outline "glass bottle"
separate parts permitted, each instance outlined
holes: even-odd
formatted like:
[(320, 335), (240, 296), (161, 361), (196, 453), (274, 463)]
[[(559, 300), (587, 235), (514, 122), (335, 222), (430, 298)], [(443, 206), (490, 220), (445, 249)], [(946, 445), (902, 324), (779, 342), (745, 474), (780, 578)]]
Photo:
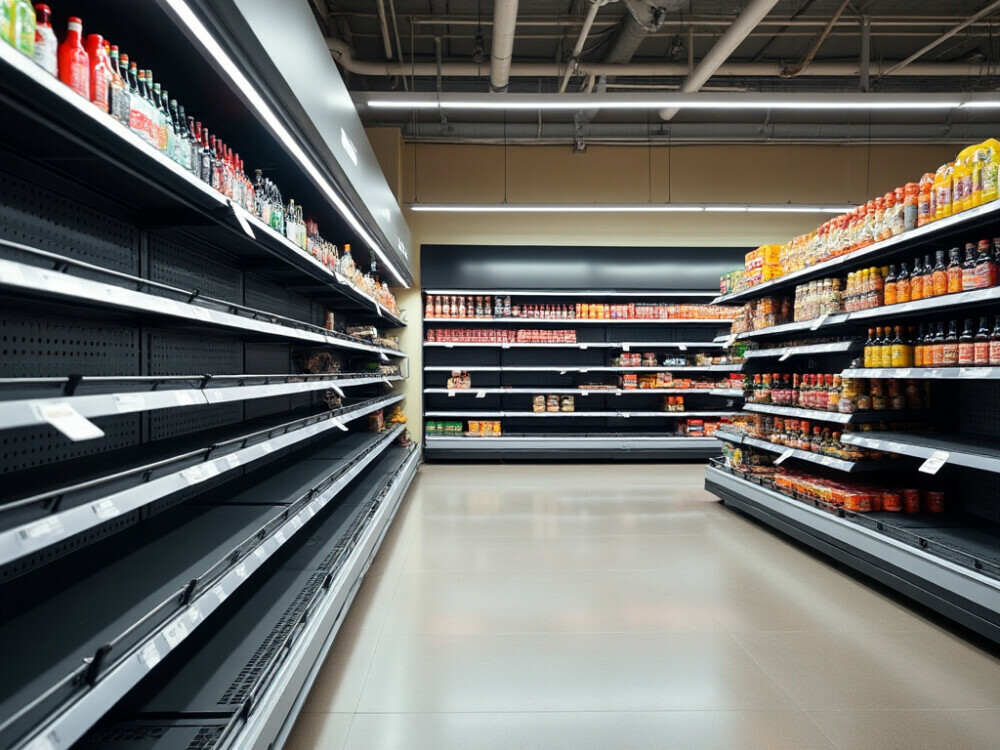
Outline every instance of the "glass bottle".
[(885, 369), (893, 367), (892, 348), (892, 330), (888, 325), (883, 328), (884, 335), (880, 343), (879, 350), (879, 367)]
[(924, 367), (925, 344), (924, 340), (925, 332), (924, 324), (920, 324), (918, 333), (913, 340), (913, 363), (914, 367)]
[(210, 136), (208, 128), (201, 128), (201, 142), (202, 146), (200, 154), (200, 167), (199, 171), (202, 181), (210, 185), (212, 184), (214, 171), (213, 164), (213, 158), (210, 146), (212, 140)]
[(51, 25), (51, 11), (48, 5), (41, 4), (35, 5), (36, 21), (33, 58), (38, 65), (54, 76), (58, 76), (58, 62), (57, 57), (58, 41)]
[(896, 287), (897, 291), (897, 303), (903, 303), (912, 301), (911, 290), (911, 285), (910, 276), (906, 262), (901, 262), (900, 269), (897, 279)]
[(90, 69), (90, 96), (91, 102), (105, 113), (110, 113), (109, 100), (109, 87), (111, 79), (110, 63), (104, 49), (104, 38), (99, 34), (91, 34), (87, 36), (86, 45)]
[(911, 343), (903, 338), (901, 326), (895, 326), (894, 332), (894, 336), (891, 343), (891, 366), (894, 368), (907, 368), (913, 366), (913, 348)]
[(989, 288), (996, 285), (996, 268), (992, 254), (989, 240), (984, 239), (979, 241), (977, 248), (978, 252), (975, 269), (975, 288), (980, 289)]
[[(929, 349), (931, 356), (929, 367), (941, 367), (943, 363), (943, 353), (945, 337), (944, 323), (939, 322), (931, 342)], [(928, 366), (925, 350), (925, 367)]]
[(923, 292), (924, 290), (922, 277), (923, 275), (923, 264), (919, 256), (914, 260), (913, 269), (910, 279), (910, 301), (917, 301), (923, 299)]
[(76, 93), (90, 101), (90, 73), (89, 58), (82, 44), (82, 20), (78, 17), (69, 17), (67, 36), (58, 49), (58, 67), (60, 80), (67, 85)]
[(948, 332), (943, 341), (942, 356), (941, 367), (953, 367), (958, 365), (959, 339), (956, 320), (948, 323)]
[(897, 300), (897, 287), (896, 289), (897, 273), (896, 266), (892, 263), (888, 268), (888, 272), (884, 280), (884, 304), (889, 305), (896, 304)]
[(923, 285), (923, 289), (922, 294), (924, 299), (928, 299), (934, 297), (933, 274), (933, 265), (931, 261), (931, 257), (929, 254), (924, 256), (924, 269), (921, 277), (921, 281)]
[(974, 361), (974, 343), (975, 337), (973, 332), (971, 319), (965, 319), (962, 332), (959, 337), (958, 362), (958, 366), (968, 367), (973, 365)]
[(979, 320), (979, 326), (974, 339), (973, 365), (977, 366), (989, 366), (990, 334), (988, 323), (988, 319), (982, 316)]
[(863, 360), (865, 368), (871, 368), (875, 365), (872, 364), (874, 352), (874, 333), (875, 329), (869, 327), (868, 332), (868, 338), (865, 342), (863, 352)]
[(967, 243), (965, 247), (965, 255), (962, 266), (962, 291), (968, 291), (975, 289), (976, 245), (972, 243)]
[(947, 294), (947, 271), (945, 263), (945, 252), (937, 249), (936, 254), (935, 263), (933, 267), (933, 280), (932, 284), (934, 296), (941, 296)]
[(1000, 315), (995, 317), (994, 327), (990, 335), (989, 356), (989, 366), (1000, 366)]
[(957, 293), (963, 291), (963, 270), (961, 262), (961, 250), (957, 247), (949, 249), (949, 262), (946, 270), (947, 276), (947, 293)]

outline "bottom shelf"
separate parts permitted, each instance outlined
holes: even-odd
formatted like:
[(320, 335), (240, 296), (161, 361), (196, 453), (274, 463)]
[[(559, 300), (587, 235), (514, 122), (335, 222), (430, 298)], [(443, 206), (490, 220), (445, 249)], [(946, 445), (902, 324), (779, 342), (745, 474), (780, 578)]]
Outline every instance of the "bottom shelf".
[(317, 518), (306, 540), (285, 546), (259, 574), (261, 580), (225, 599), (225, 615), (212, 627), (198, 629), (164, 659), (157, 673), (137, 688), (79, 743), (81, 748), (152, 750), (278, 747), (284, 741), (368, 567), (416, 471), (419, 450), (390, 447)]
[(746, 513), (950, 618), (1000, 644), (1000, 532), (986, 524), (949, 516), (907, 515), (892, 513), (856, 514), (815, 503), (797, 500), (717, 466), (707, 467), (705, 488), (729, 505)]
[(720, 443), (714, 438), (657, 434), (617, 433), (591, 433), (587, 434), (508, 434), (498, 437), (467, 437), (427, 436), (424, 443), (426, 458), (447, 460), (464, 459), (480, 460), (505, 457), (550, 459), (559, 457), (570, 458), (577, 457), (596, 458), (595, 453), (606, 459), (627, 459), (679, 458), (706, 459), (719, 453)]

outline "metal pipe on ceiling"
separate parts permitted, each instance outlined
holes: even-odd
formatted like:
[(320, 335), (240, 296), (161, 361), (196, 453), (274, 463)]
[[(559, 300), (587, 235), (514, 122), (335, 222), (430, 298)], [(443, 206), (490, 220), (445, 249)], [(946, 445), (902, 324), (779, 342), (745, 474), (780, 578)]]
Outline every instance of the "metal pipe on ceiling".
[[(406, 63), (357, 60), (353, 55), (348, 44), (342, 40), (330, 37), (326, 41), (335, 61), (349, 72), (360, 75), (383, 77), (410, 75), (433, 78), (437, 73), (436, 63)], [(624, 64), (580, 62), (576, 69), (579, 75), (637, 77), (684, 77), (690, 72), (686, 63), (632, 63)], [(872, 75), (882, 75), (925, 77), (958, 77), (981, 76), (991, 68), (979, 63), (911, 63), (906, 68), (889, 72), (895, 62), (884, 62), (872, 66)], [(715, 75), (766, 78), (778, 78), (782, 67), (776, 63), (725, 63), (716, 70)], [(561, 63), (511, 63), (509, 71), (511, 77), (544, 77), (561, 78), (567, 66)], [(860, 65), (856, 62), (812, 63), (801, 75), (812, 77), (858, 77)], [(442, 66), (442, 74), (447, 77), (462, 78), (484, 77), (490, 74), (490, 65), (471, 62), (444, 62)]]
[(837, 9), (824, 29), (819, 33), (807, 52), (799, 63), (787, 66), (782, 71), (782, 77), (793, 78), (799, 75), (807, 69), (825, 40), (826, 40), (832, 31), (834, 26), (837, 22), (852, 0), (842, 0), (841, 5)]
[(578, 61), (597, 14), (601, 7), (614, 0), (590, 0), (591, 4), (586, 15), (577, 40), (572, 52), (569, 62), (566, 67), (559, 89), (559, 93), (564, 93), (575, 66)]
[(377, 6), (381, 38), (383, 42), (385, 55), (388, 60), (393, 60), (393, 49), (389, 33), (385, 5), (385, 0), (377, 0)]
[[(681, 92), (695, 92), (717, 72), (746, 37), (775, 6), (779, 0), (750, 0), (744, 10), (681, 85)], [(669, 121), (679, 111), (670, 107), (659, 110), (659, 115), (662, 120)]]
[(910, 56), (896, 64), (881, 75), (889, 75), (900, 69), (904, 68), (911, 63), (939, 45), (976, 21), (993, 12), (1000, 8), (1000, 0), (995, 0), (945, 33)]
[(514, 39), (517, 20), (518, 0), (495, 0), (493, 23), (493, 33), (490, 63), (490, 90), (496, 93), (506, 92), (508, 86), (512, 61)]

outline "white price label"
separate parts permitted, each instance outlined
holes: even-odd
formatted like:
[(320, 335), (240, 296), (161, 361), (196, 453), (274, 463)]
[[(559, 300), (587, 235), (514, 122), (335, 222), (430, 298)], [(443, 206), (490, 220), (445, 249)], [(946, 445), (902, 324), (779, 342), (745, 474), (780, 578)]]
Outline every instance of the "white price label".
[(107, 498), (95, 502), (91, 504), (92, 510), (99, 519), (106, 520), (118, 516), (121, 512), (115, 502)]
[(382, 361), (388, 362), (389, 360), (388, 356), (383, 352), (379, 352), (379, 357), (380, 357)]
[(950, 452), (942, 450), (935, 450), (924, 462), (919, 468), (920, 472), (931, 474), (935, 474), (939, 472), (942, 467), (950, 457)]
[(960, 377), (967, 378), (988, 378), (992, 373), (992, 368), (984, 367), (975, 367), (971, 368), (960, 368)]
[(220, 604), (224, 602), (228, 595), (225, 589), (222, 584), (218, 584), (213, 587), (212, 591), (215, 596)]
[(254, 549), (254, 555), (261, 561), (266, 560), (267, 554), (261, 545)]
[(821, 459), (820, 464), (827, 466), (833, 465), (835, 458), (828, 456), (826, 456)]
[(585, 397), (589, 396), (589, 392), (585, 390), (583, 390), (579, 392), (579, 393), (581, 397)]
[(342, 398), (346, 397), (344, 391), (337, 385), (333, 383), (329, 384), (330, 389), (334, 390), (336, 394)]
[(300, 515), (295, 515), (291, 520), (295, 526), (297, 530), (301, 528), (304, 523)]
[(795, 349), (789, 349), (780, 356), (778, 361), (781, 362), (785, 361), (791, 357), (795, 353)]
[(784, 451), (774, 462), (775, 465), (779, 465), (789, 458), (794, 455), (794, 449), (789, 448)]
[(20, 529), (17, 534), (22, 543), (27, 546), (32, 547), (48, 543), (48, 539), (53, 536), (58, 536), (64, 534), (64, 527), (60, 520), (56, 517), (52, 517), (33, 523)]
[(904, 368), (895, 370), (895, 377), (905, 378), (910, 376), (911, 370), (908, 368)]
[(586, 368), (580, 368), (579, 372), (582, 374), (585, 374), (589, 372), (590, 371)]
[(235, 569), (236, 575), (244, 581), (248, 576), (248, 572), (245, 563), (240, 563)]
[(588, 349), (588, 345), (586, 344), (582, 344), (579, 346), (580, 350), (586, 350)]
[(624, 352), (629, 352), (630, 350), (630, 344), (623, 344), (622, 348)]
[(210, 311), (202, 307), (192, 305), (191, 309), (192, 313), (195, 318), (204, 322), (211, 322), (212, 318)]
[(449, 349), (453, 348), (453, 344), (449, 343), (445, 343), (444, 346), (445, 348)]
[(113, 399), (116, 409), (120, 413), (125, 413), (141, 411), (145, 409), (146, 403), (143, 394), (114, 394)]
[(259, 444), (264, 453), (269, 453), (274, 450), (273, 445), (268, 441)]
[(23, 283), (23, 275), (20, 268), (15, 263), (7, 261), (0, 261), (0, 283), (15, 285), (19, 285)]
[(186, 614), (189, 621), (191, 625), (196, 625), (200, 621), (202, 616), (200, 610), (197, 605), (192, 605), (188, 610)]
[(197, 401), (195, 394), (189, 391), (179, 391), (174, 395), (179, 406), (186, 406), (195, 405)]
[(189, 634), (187, 623), (185, 621), (187, 616), (183, 616), (177, 618), (161, 631), (171, 650), (177, 647)]
[(687, 346), (684, 344), (679, 344), (678, 347), (679, 351), (687, 351)]
[(486, 397), (486, 391), (481, 390), (477, 393), (476, 398), (478, 399), (482, 399)]
[(81, 415), (67, 402), (56, 402), (52, 403), (33, 404), (33, 409), (40, 420), (46, 422), (72, 441), (77, 442), (104, 437), (105, 433), (99, 428)]
[(25, 746), (23, 750), (56, 750), (59, 744), (58, 736), (54, 730), (43, 735), (38, 736)]
[(282, 530), (275, 531), (274, 537), (277, 541), (279, 545), (283, 545), (286, 541), (286, 536)]
[(448, 395), (449, 398), (454, 398), (456, 395), (456, 391), (454, 390), (449, 390), (447, 395)]
[(501, 349), (508, 350), (510, 349), (510, 344), (508, 343), (502, 343), (501, 345)]
[(821, 327), (825, 322), (829, 316), (829, 313), (824, 313), (815, 320), (809, 329), (814, 331)]
[(231, 201), (230, 200), (229, 204), (239, 226), (250, 239), (255, 239), (255, 235), (248, 221), (244, 211)]
[(235, 454), (227, 454), (224, 458), (230, 470), (237, 468), (241, 465), (242, 461), (239, 455)]
[(631, 414), (626, 412), (624, 413), (620, 413), (619, 416), (626, 419), (630, 418)]
[(205, 481), (206, 477), (203, 476), (201, 465), (196, 465), (182, 471), (180, 476), (190, 485), (191, 485)]
[(333, 422), (334, 426), (341, 430), (341, 431), (346, 432), (350, 429), (342, 422), (336, 418), (332, 418), (331, 421)]
[(376, 313), (377, 311), (379, 318), (384, 317), (380, 306), (376, 306)]
[(161, 660), (161, 655), (157, 647), (155, 642), (148, 642), (138, 653), (138, 659), (148, 670), (152, 670)]

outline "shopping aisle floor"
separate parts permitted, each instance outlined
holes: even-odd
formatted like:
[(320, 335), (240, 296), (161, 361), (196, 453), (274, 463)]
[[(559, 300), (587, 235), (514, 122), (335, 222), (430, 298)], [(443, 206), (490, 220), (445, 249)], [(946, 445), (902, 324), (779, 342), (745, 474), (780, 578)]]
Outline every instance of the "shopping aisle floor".
[(703, 466), (547, 465), (468, 466), (424, 465), (344, 624), (290, 741), (289, 750), (587, 750), (591, 748), (716, 750), (996, 749), (1000, 744), (1000, 659), (720, 505), (702, 489)]

